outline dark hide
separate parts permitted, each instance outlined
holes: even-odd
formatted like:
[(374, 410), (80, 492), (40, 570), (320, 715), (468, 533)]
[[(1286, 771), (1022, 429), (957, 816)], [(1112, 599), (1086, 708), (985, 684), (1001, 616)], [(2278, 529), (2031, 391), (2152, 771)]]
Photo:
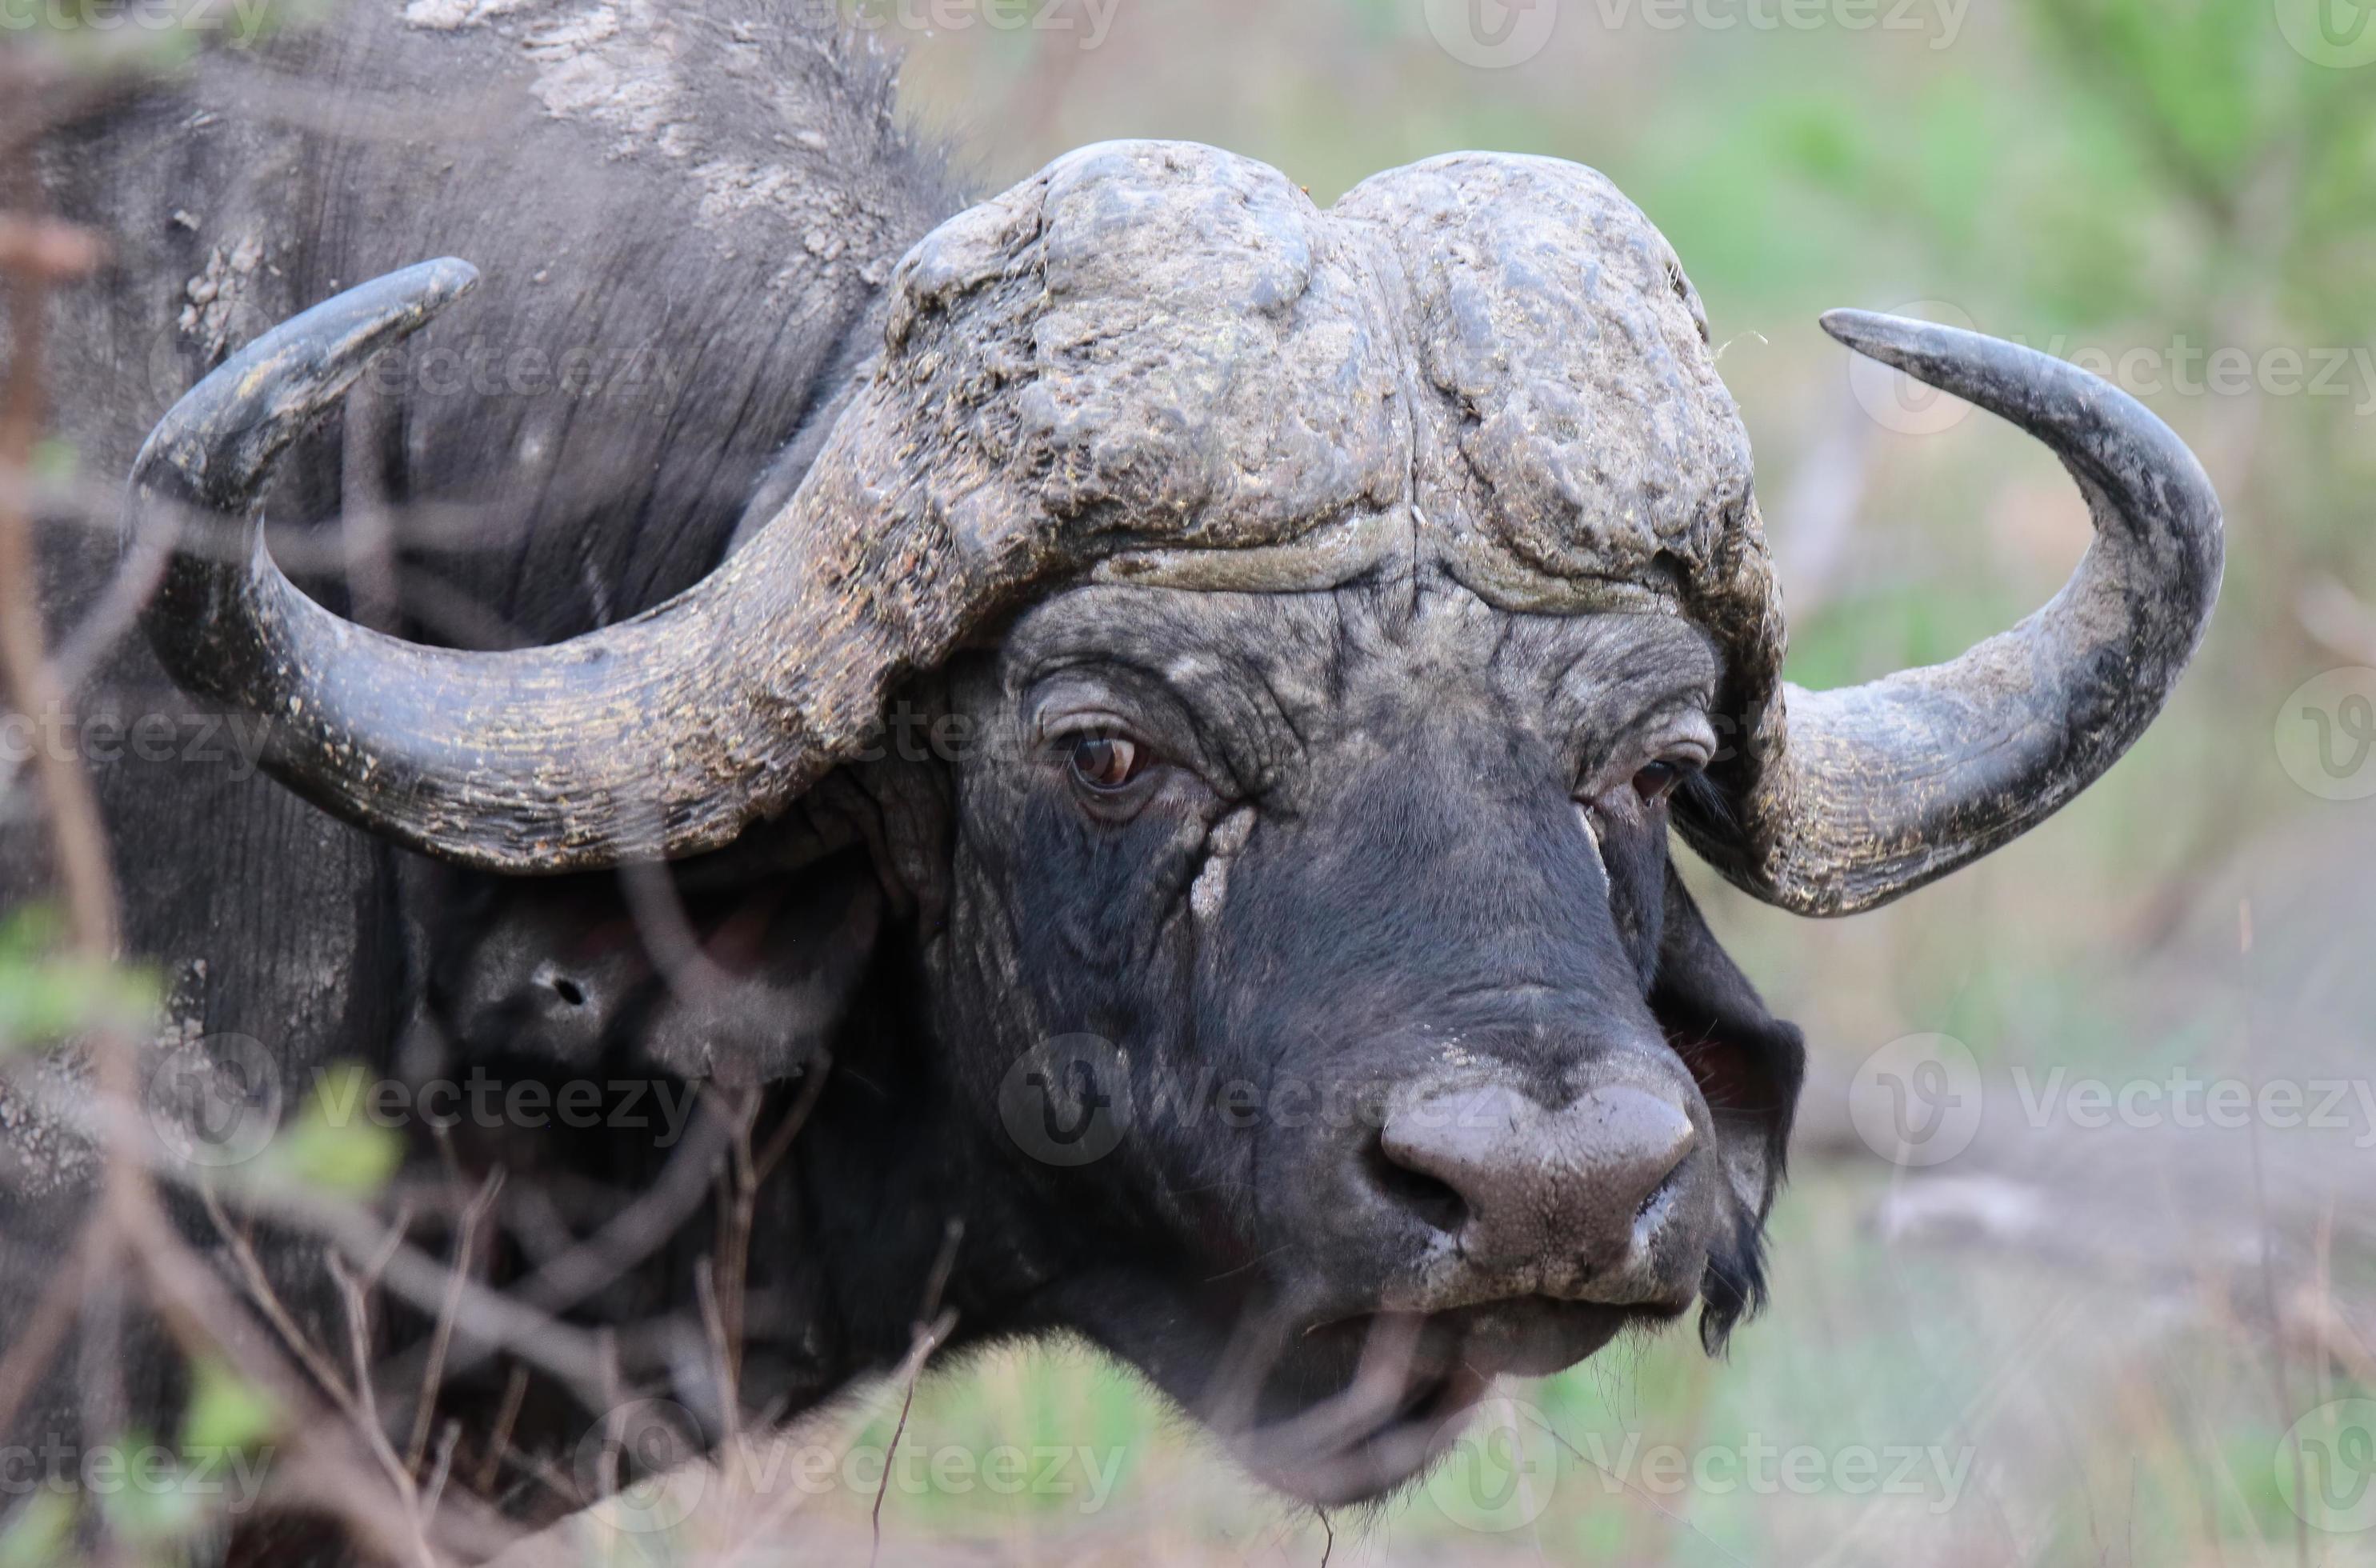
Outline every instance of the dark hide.
[[(960, 720), (953, 745), (891, 723), (881, 758), (847, 768), (742, 845), (671, 871), (507, 884), (426, 866), (222, 764), (121, 762), (99, 775), (135, 952), (166, 968), (179, 1029), (261, 1040), (293, 1099), (334, 1060), (395, 1079), (600, 1084), (609, 1126), (410, 1129), (421, 1168), (512, 1172), (488, 1277), (505, 1284), (661, 1182), (707, 1114), (748, 1113), (760, 1144), (815, 1094), (786, 1158), (755, 1196), (741, 1397), (780, 1415), (902, 1356), (940, 1269), (962, 1341), (1067, 1329), (1101, 1341), (1215, 1420), (1289, 1413), (1344, 1386), (1382, 1302), (1440, 1314), (1419, 1355), (1547, 1371), (1702, 1299), (1712, 1348), (1762, 1292), (1758, 1248), (1800, 1071), (1797, 1031), (1767, 1016), (1671, 874), (1666, 814), (1630, 783), (1710, 703), (1720, 671), (1707, 638), (1667, 618), (1506, 615), (1435, 577), (1277, 597), (1081, 589), (910, 688), (914, 717)], [(172, 393), (256, 329), (359, 279), (434, 254), (469, 255), (490, 279), (297, 460), (274, 500), (279, 549), (324, 600), (422, 639), (480, 646), (549, 641), (638, 612), (714, 566), (743, 517), (790, 491), (866, 344), (889, 263), (951, 205), (936, 169), (895, 131), (884, 73), (764, 6), (754, 29), (685, 15), (683, 123), (708, 162), (788, 166), (789, 187), (701, 188), (683, 158), (602, 118), (547, 113), (515, 20), (417, 32), (382, 6), (340, 34), (228, 61), (54, 139), (42, 157), (54, 204), (116, 240), (111, 274), (57, 306), (61, 410), (88, 475), (110, 481)], [(1674, 1224), (1621, 1300), (1569, 1278), (1476, 1279), (1417, 1254), (1432, 1194), (1363, 1153), (1403, 1087), (1447, 1072), (1446, 1039), (1493, 1077), (1552, 1104), (1602, 1082), (1653, 1086), (1688, 1106), (1698, 1135)], [(625, 1387), (682, 1401), (712, 1436), (726, 1424), (693, 1280), (719, 1240), (705, 1203), (661, 1250), (564, 1314), (618, 1330)], [(1133, 1070), (1131, 1134), (1090, 1165), (1052, 1165), (1019, 1146), (1009, 1093), (1056, 1040), (1095, 1035)], [(0, 1193), (0, 1323), (20, 1322), (77, 1217), (77, 1180), (21, 1173)], [(1139, 734), (1158, 761), (1129, 801), (1084, 801), (1045, 722), (1068, 702)], [(489, 390), (431, 374), (438, 351), (557, 354), (583, 343), (624, 398)], [(104, 531), (58, 528), (45, 595), (59, 621), (83, 614), (115, 564)], [(398, 537), (389, 597), (341, 565), (357, 542), (312, 525), (383, 505), (430, 531)], [(196, 719), (141, 647), (126, 642), (95, 688), (121, 707)], [(540, 1377), (516, 1430), (529, 1453), (564, 1456), (596, 1417)], [(327, 1341), (339, 1333), (313, 1251), (283, 1244), (271, 1256), (299, 1318)], [(102, 1437), (67, 1356), (18, 1429)], [(177, 1394), (172, 1356), (136, 1337), (123, 1408), (158, 1425)], [(482, 1433), (510, 1369), (463, 1348), (448, 1410)], [(0, 896), (13, 906), (46, 885), (37, 832), (0, 829)], [(1343, 1119), (1231, 1114), (1234, 1087), (1338, 1098)], [(708, 1110), (669, 1131), (648, 1108), (700, 1081)], [(329, 90), (285, 122), (266, 112), (298, 77)], [(525, 1508), (546, 1503), (517, 1467), (496, 1489)], [(381, 1324), (392, 1350), (425, 1328), (399, 1311)]]
[[(911, 143), (896, 118), (890, 66), (860, 42), (815, 31), (814, 6), (748, 5), (733, 19), (671, 13), (683, 95), (671, 104), (672, 148), (597, 115), (550, 111), (527, 34), (552, 25), (541, 11), (451, 30), (407, 26), (393, 0), (339, 7), (337, 29), (208, 55), (160, 84), (113, 99), (41, 144), (37, 165), (53, 209), (107, 236), (105, 270), (54, 298), (48, 339), (58, 434), (75, 453), (81, 488), (42, 520), (43, 600), (54, 635), (90, 615), (118, 564), (113, 508), (137, 446), (168, 404), (232, 348), (345, 285), (434, 253), (475, 256), (496, 286), (392, 360), (295, 458), (272, 496), (276, 553), (323, 602), (420, 640), (478, 647), (544, 642), (637, 612), (714, 567), (766, 475), (797, 473), (802, 432), (838, 389), (894, 260), (956, 203), (934, 154)], [(137, 634), (117, 640), (77, 707), (172, 722), (170, 756), (91, 759), (125, 903), (125, 948), (164, 973), (172, 1041), (245, 1037), (260, 1044), (292, 1111), (327, 1065), (354, 1060), (374, 1075), (406, 1075), (407, 1021), (433, 984), (493, 960), (460, 950), (504, 891), (447, 877), (315, 810), (255, 771), (223, 719), (177, 692)], [(20, 1127), (0, 1154), (0, 1326), (22, 1323), (78, 1223), (90, 1172), (53, 1134)], [(170, 1431), (179, 1359), (136, 1332), (121, 1362), (85, 1367), (69, 1352), (18, 1416), (8, 1441), (100, 1443), (130, 1420)], [(0, 828), (0, 911), (50, 895), (42, 827), (20, 787)], [(292, 1312), (328, 1344), (342, 1333), (314, 1246), (267, 1249)], [(796, 1027), (703, 1026), (702, 1039), (751, 1043), (751, 1075), (800, 1060), (831, 1007)], [(636, 979), (647, 963), (612, 947), (622, 1010), (603, 1028), (688, 1023)], [(873, 919), (866, 898), (840, 895), (809, 911), (773, 895), (758, 946), (785, 924)], [(588, 1162), (626, 1194), (650, 1165), (648, 1134), (623, 1133)], [(380, 574), (363, 524), (340, 534), (314, 525), (381, 508), (398, 523)], [(597, 1047), (540, 1012), (535, 1048)], [(754, 995), (802, 987), (762, 951)], [(737, 194), (737, 169), (781, 172), (781, 183)], [(688, 178), (695, 162), (727, 170), (721, 190)]]

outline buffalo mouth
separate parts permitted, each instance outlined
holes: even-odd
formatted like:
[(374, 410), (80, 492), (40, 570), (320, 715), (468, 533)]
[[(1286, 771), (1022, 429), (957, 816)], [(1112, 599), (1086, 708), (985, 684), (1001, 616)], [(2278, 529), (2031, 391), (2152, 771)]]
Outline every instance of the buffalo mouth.
[(1238, 1460), (1267, 1485), (1317, 1506), (1335, 1506), (1379, 1499), (1415, 1480), (1452, 1450), (1475, 1408), (1501, 1376), (1544, 1376), (1589, 1359), (1626, 1326), (1671, 1317), (1668, 1310), (1564, 1301), (1537, 1295), (1427, 1313), (1375, 1313), (1312, 1325), (1281, 1338), (1258, 1381), (1241, 1366), (1234, 1381), (1225, 1370), (1198, 1408)]

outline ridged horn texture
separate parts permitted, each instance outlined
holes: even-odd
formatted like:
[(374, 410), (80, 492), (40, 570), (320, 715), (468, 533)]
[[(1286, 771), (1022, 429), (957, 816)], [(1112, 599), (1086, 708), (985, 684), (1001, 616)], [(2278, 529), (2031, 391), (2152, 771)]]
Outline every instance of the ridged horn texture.
[[(346, 292), (274, 329), (207, 377), (167, 415), (138, 457), (126, 510), (137, 546), (175, 552), (146, 624), (170, 673), (186, 688), (273, 719), (263, 760), (284, 783), (356, 825), (445, 860), (497, 873), (550, 873), (704, 852), (780, 810), (879, 733), (886, 694), (1009, 612), (1119, 553), (1154, 544), (1262, 560), (1315, 529), (1398, 505), (1410, 462), (1362, 251), (1278, 172), (1206, 148), (1135, 142), (1090, 148), (938, 226), (905, 256), (887, 288), (882, 344), (790, 501), (707, 578), (643, 615), (558, 645), (500, 653), (435, 649), (377, 635), (332, 615), (291, 586), (262, 546), (259, 499), (276, 457), (351, 385), (364, 364), (469, 288), (473, 272), (459, 261), (428, 262)], [(229, 558), (181, 548), (186, 524), (244, 517), (249, 547)], [(1248, 432), (1264, 433), (1259, 462), (1246, 459)]]
[[(1193, 144), (1141, 142), (1088, 147), (932, 231), (900, 262), (885, 299), (882, 344), (790, 502), (712, 575), (666, 605), (565, 644), (505, 653), (442, 651), (383, 636), (334, 617), (289, 584), (262, 545), (259, 498), (275, 457), (385, 350), (471, 285), (466, 264), (433, 261), (350, 291), (274, 330), (207, 378), (167, 416), (139, 457), (128, 505), (137, 541), (174, 552), (147, 624), (168, 669), (184, 686), (273, 719), (265, 761), (279, 778), (350, 821), (430, 854), (497, 873), (553, 873), (704, 852), (783, 808), (876, 734), (887, 694), (1017, 607), (1098, 569), (1113, 580), (1262, 592), (1369, 583), (1458, 585), (1509, 611), (1688, 615), (1724, 650), (1723, 710), (1744, 715), (1735, 750), (1678, 809), (1681, 831), (1724, 874), (1762, 899), (1810, 915), (1866, 909), (1952, 871), (2034, 826), (2111, 766), (2157, 713), (2204, 631), (2222, 573), (2220, 508), (2202, 469), (2168, 428), (2115, 386), (2046, 354), (1945, 327), (1841, 311), (1824, 326), (1849, 347), (2011, 421), (2060, 453), (2091, 504), (2097, 537), (2068, 586), (2038, 613), (1948, 664), (1822, 694), (1782, 683), (1783, 628), (1737, 414), (1716, 373), (1700, 308), (1663, 238), (1598, 174), (1556, 160), (1461, 154), (1377, 178), (1326, 213), (1275, 169)], [(248, 548), (227, 558), (179, 548), (184, 523), (225, 515), (244, 519)]]
[[(349, 291), (273, 329), (205, 378), (168, 413), (138, 455), (126, 511), (134, 547), (172, 552), (144, 624), (167, 669), (184, 687), (271, 719), (265, 766), (302, 794), (357, 825), (454, 862), (505, 873), (553, 873), (694, 853), (719, 845), (802, 791), (830, 765), (836, 748), (876, 721), (885, 684), (916, 655), (941, 651), (906, 642), (913, 623), (846, 581), (847, 490), (816, 483), (748, 548), (688, 592), (640, 616), (556, 646), (505, 652), (454, 651), (409, 643), (354, 625), (322, 608), (288, 581), (263, 544), (260, 497), (278, 456), (340, 398), (374, 356), (428, 322), (477, 281), (474, 267), (446, 258), (416, 266)], [(187, 523), (227, 517), (246, 519), (244, 551), (180, 550)]]
[(1728, 823), (1687, 813), (1686, 834), (1728, 878), (1765, 901), (1805, 914), (1834, 916), (1871, 908), (1942, 876), (2032, 828), (2110, 767), (2159, 711), (2203, 635), (2216, 598), (2224, 559), (2221, 506), (2199, 462), (2162, 421), (2111, 384), (2048, 354), (1968, 331), (1863, 312), (1833, 311), (1822, 324), (1849, 348), (2007, 420), (2055, 450), (2077, 481), (2091, 509), (2096, 538), (2066, 587), (2038, 612), (1945, 665), (1910, 670), (1855, 687), (1813, 693), (1787, 685), (1746, 734), (1747, 767)]

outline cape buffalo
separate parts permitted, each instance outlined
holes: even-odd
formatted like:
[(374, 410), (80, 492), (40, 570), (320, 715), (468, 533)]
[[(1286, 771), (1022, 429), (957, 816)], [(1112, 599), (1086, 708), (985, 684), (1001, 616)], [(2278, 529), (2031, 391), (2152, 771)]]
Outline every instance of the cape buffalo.
[[(1494, 1374), (1547, 1372), (1693, 1308), (1711, 1350), (1761, 1298), (1760, 1230), (1781, 1173), (1802, 1049), (1717, 947), (1669, 861), (1669, 829), (1739, 888), (1809, 916), (1869, 909), (1999, 848), (2067, 802), (2138, 738), (2198, 642), (2222, 569), (2219, 505), (2187, 449), (2128, 396), (2048, 356), (1966, 332), (1848, 311), (1824, 319), (1843, 343), (2012, 421), (2061, 456), (2092, 505), (2095, 543), (2050, 605), (1951, 663), (1826, 693), (1783, 683), (1784, 624), (1742, 429), (1681, 263), (1645, 216), (1592, 170), (1551, 159), (1460, 152), (1376, 175), (1324, 209), (1277, 170), (1203, 145), (1094, 145), (973, 206), (894, 121), (887, 68), (801, 5), (659, 7), (644, 0), (362, 0), (324, 29), (207, 58), (53, 135), (41, 165), (53, 206), (113, 239), (108, 270), (53, 309), (62, 417), (87, 467), (130, 476), (128, 538), (54, 529), (47, 601), (69, 622), (126, 579), (154, 584), (142, 622), (81, 700), (259, 736), (263, 771), (127, 754), (98, 770), (134, 950), (166, 971), (177, 1039), (253, 1039), (290, 1086), (341, 1057), (399, 1079), (582, 1077), (756, 1091), (806, 1117), (754, 1205), (736, 1394), (747, 1411), (797, 1409), (907, 1352), (921, 1302), (945, 1301), (959, 1342), (1071, 1330), (1141, 1369), (1278, 1487), (1320, 1503), (1379, 1496), (1420, 1471)], [(631, 1324), (700, 1323), (701, 1218), (561, 1315), (617, 1328), (623, 1382), (726, 1423), (714, 1361)], [(633, 1194), (667, 1167), (671, 1140), (650, 1123), (465, 1136), (457, 1158)], [(8, 1194), (0, 1320), (13, 1320), (71, 1224), (79, 1176), (26, 1155)], [(558, 1238), (507, 1210), (499, 1285), (601, 1218), (549, 1202)], [(592, 1417), (541, 1388), (519, 1443), (566, 1443)], [(38, 835), (13, 826), (4, 848), (12, 901), (43, 885)], [(459, 1356), (448, 1396), (482, 1424), (504, 1379)], [(77, 1387), (65, 1366), (30, 1420), (71, 1423)], [(169, 1389), (161, 1350), (126, 1377)]]

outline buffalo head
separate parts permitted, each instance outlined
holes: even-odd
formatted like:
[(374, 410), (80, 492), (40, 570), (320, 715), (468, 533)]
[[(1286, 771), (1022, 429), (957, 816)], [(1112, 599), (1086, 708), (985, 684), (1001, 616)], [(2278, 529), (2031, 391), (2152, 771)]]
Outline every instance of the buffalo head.
[[(881, 342), (790, 498), (700, 586), (647, 614), (561, 646), (491, 655), (411, 646), (342, 623), (295, 590), (263, 550), (174, 550), (148, 630), (178, 680), (274, 719), (269, 766), (324, 807), (427, 855), (514, 877), (739, 853), (787, 815), (863, 819), (912, 945), (913, 1005), (962, 1169), (1017, 1220), (994, 1328), (1075, 1328), (1140, 1365), (1285, 1487), (1324, 1502), (1375, 1494), (1416, 1471), (1494, 1372), (1552, 1371), (1696, 1303), (1712, 1348), (1760, 1293), (1759, 1230), (1779, 1174), (1801, 1052), (1714, 944), (1667, 859), (1670, 826), (1739, 887), (1803, 914), (1870, 909), (2009, 841), (2103, 772), (2154, 716), (2199, 637), (2220, 575), (2219, 510), (2199, 467), (2165, 426), (2115, 388), (2040, 354), (1952, 329), (1846, 312), (1825, 322), (1847, 344), (2014, 421), (2061, 455), (2093, 505), (2097, 538), (2067, 588), (2040, 613), (1950, 664), (1824, 694), (1782, 683), (1783, 623), (1737, 411), (1717, 375), (1702, 307), (1666, 241), (1598, 174), (1557, 160), (1464, 154), (1380, 175), (1324, 211), (1275, 170), (1197, 146), (1091, 147), (935, 230), (907, 255), (884, 303)], [(183, 400), (150, 440), (134, 481), (141, 538), (163, 549), (196, 513), (253, 515), (276, 455), (387, 345), (470, 286), (469, 267), (431, 262), (343, 294), (262, 339)], [(885, 745), (892, 707), (927, 719), (932, 744)]]

